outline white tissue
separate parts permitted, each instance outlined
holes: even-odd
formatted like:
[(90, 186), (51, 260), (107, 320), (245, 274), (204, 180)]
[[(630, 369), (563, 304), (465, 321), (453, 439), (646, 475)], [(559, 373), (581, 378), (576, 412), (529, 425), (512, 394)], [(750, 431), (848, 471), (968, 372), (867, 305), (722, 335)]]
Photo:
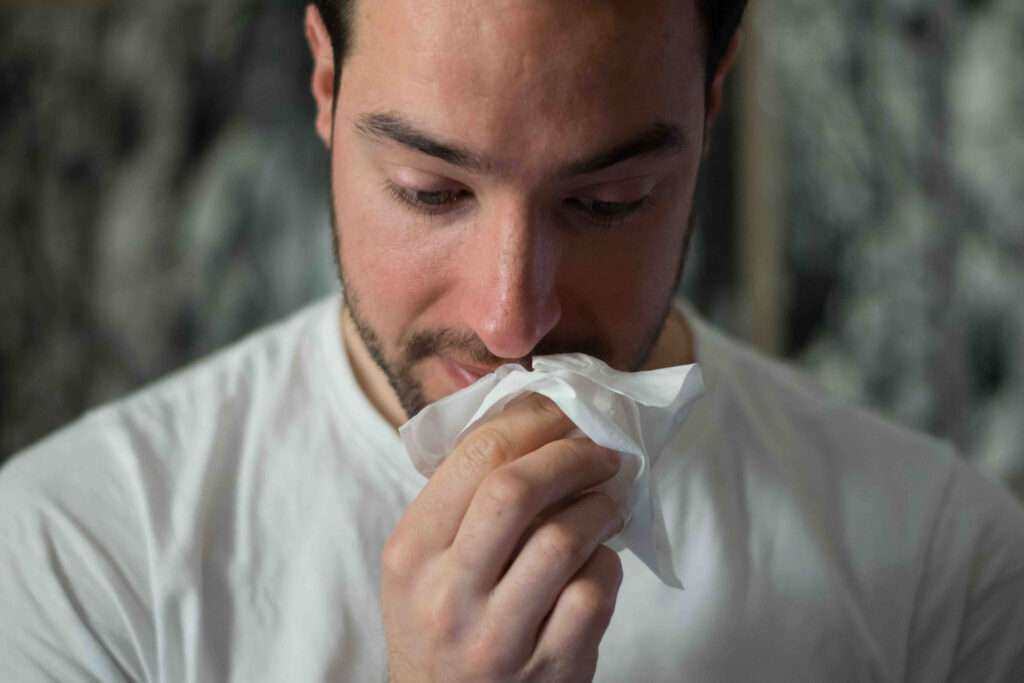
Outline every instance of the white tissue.
[(585, 436), (601, 446), (623, 453), (621, 472), (599, 488), (626, 502), (627, 522), (623, 530), (606, 544), (618, 552), (628, 548), (668, 586), (682, 588), (673, 559), (652, 472), (656, 459), (683, 422), (693, 402), (702, 395), (704, 387), (699, 366), (691, 365), (634, 373), (617, 372), (598, 359), (582, 354), (561, 354), (534, 358), (532, 372), (517, 364), (505, 365), (468, 387), (430, 405), (400, 428), (400, 436), (416, 469), (428, 479), (465, 433), (502, 410), (512, 399), (527, 393), (541, 393), (554, 401)]

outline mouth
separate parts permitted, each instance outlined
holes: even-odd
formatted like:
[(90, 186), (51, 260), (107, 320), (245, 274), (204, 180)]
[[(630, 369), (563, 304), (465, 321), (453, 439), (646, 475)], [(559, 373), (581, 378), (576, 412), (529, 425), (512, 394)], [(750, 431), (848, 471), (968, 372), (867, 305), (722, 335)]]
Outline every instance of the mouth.
[(439, 356), (439, 360), (445, 371), (458, 390), (460, 390), (474, 383), (482, 377), (493, 372), (494, 368), (483, 368), (465, 365), (444, 356)]

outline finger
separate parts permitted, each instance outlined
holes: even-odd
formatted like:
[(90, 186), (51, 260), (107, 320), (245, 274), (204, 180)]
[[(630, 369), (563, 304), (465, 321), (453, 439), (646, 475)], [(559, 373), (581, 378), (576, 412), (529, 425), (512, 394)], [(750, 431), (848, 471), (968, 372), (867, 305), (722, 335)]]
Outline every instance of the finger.
[[(452, 546), (453, 558), (480, 587), (489, 590), (497, 583), (531, 524), (543, 513), (559, 503), (568, 502), (587, 489), (608, 480), (619, 470), (619, 457), (617, 453), (597, 446), (587, 438), (571, 438), (552, 442), (494, 471), (481, 483), (469, 506)], [(566, 512), (552, 522), (574, 524), (578, 513)], [(592, 545), (564, 577), (568, 579), (590, 553)]]
[(616, 553), (606, 546), (600, 545), (562, 592), (539, 632), (534, 657), (539, 663), (550, 661), (563, 661), (568, 657), (578, 661), (585, 661), (592, 657), (595, 665), (600, 641), (604, 635), (612, 618), (623, 574), (621, 560)]
[(593, 492), (584, 495), (577, 501), (541, 523), (531, 535), (493, 591), (489, 604), (498, 612), (506, 615), (506, 625), (513, 638), (533, 638), (546, 615), (550, 613), (566, 587), (594, 553), (599, 544), (610, 538), (623, 527), (622, 508), (605, 493)]
[(538, 394), (531, 394), (512, 403), (501, 413), (465, 437), (439, 467), (418, 497), (411, 503), (395, 532), (413, 541), (422, 552), (436, 554), (448, 548), (454, 539), (468, 507), (480, 483), (494, 469), (563, 436), (575, 427), (552, 400)]

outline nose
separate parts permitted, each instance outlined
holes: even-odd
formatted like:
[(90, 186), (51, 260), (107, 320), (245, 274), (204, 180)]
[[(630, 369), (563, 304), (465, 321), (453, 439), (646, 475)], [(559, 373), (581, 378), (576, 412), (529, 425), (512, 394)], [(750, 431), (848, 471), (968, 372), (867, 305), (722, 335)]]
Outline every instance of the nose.
[(464, 318), (493, 355), (507, 359), (519, 359), (528, 356), (540, 340), (556, 326), (561, 318), (561, 310), (556, 289), (561, 255), (561, 244), (555, 226), (547, 225), (527, 207), (510, 207), (479, 231), (472, 254), (465, 255), (473, 262), (467, 264), (471, 279), (465, 283), (466, 291)]

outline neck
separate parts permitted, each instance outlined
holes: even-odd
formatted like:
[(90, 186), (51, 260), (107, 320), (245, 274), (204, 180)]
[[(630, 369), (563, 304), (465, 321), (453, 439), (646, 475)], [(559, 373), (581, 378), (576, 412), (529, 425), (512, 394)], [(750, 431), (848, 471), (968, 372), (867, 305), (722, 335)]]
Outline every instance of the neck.
[(692, 330), (689, 323), (683, 314), (676, 306), (672, 305), (662, 329), (648, 358), (641, 370), (652, 370), (690, 364), (696, 362)]

